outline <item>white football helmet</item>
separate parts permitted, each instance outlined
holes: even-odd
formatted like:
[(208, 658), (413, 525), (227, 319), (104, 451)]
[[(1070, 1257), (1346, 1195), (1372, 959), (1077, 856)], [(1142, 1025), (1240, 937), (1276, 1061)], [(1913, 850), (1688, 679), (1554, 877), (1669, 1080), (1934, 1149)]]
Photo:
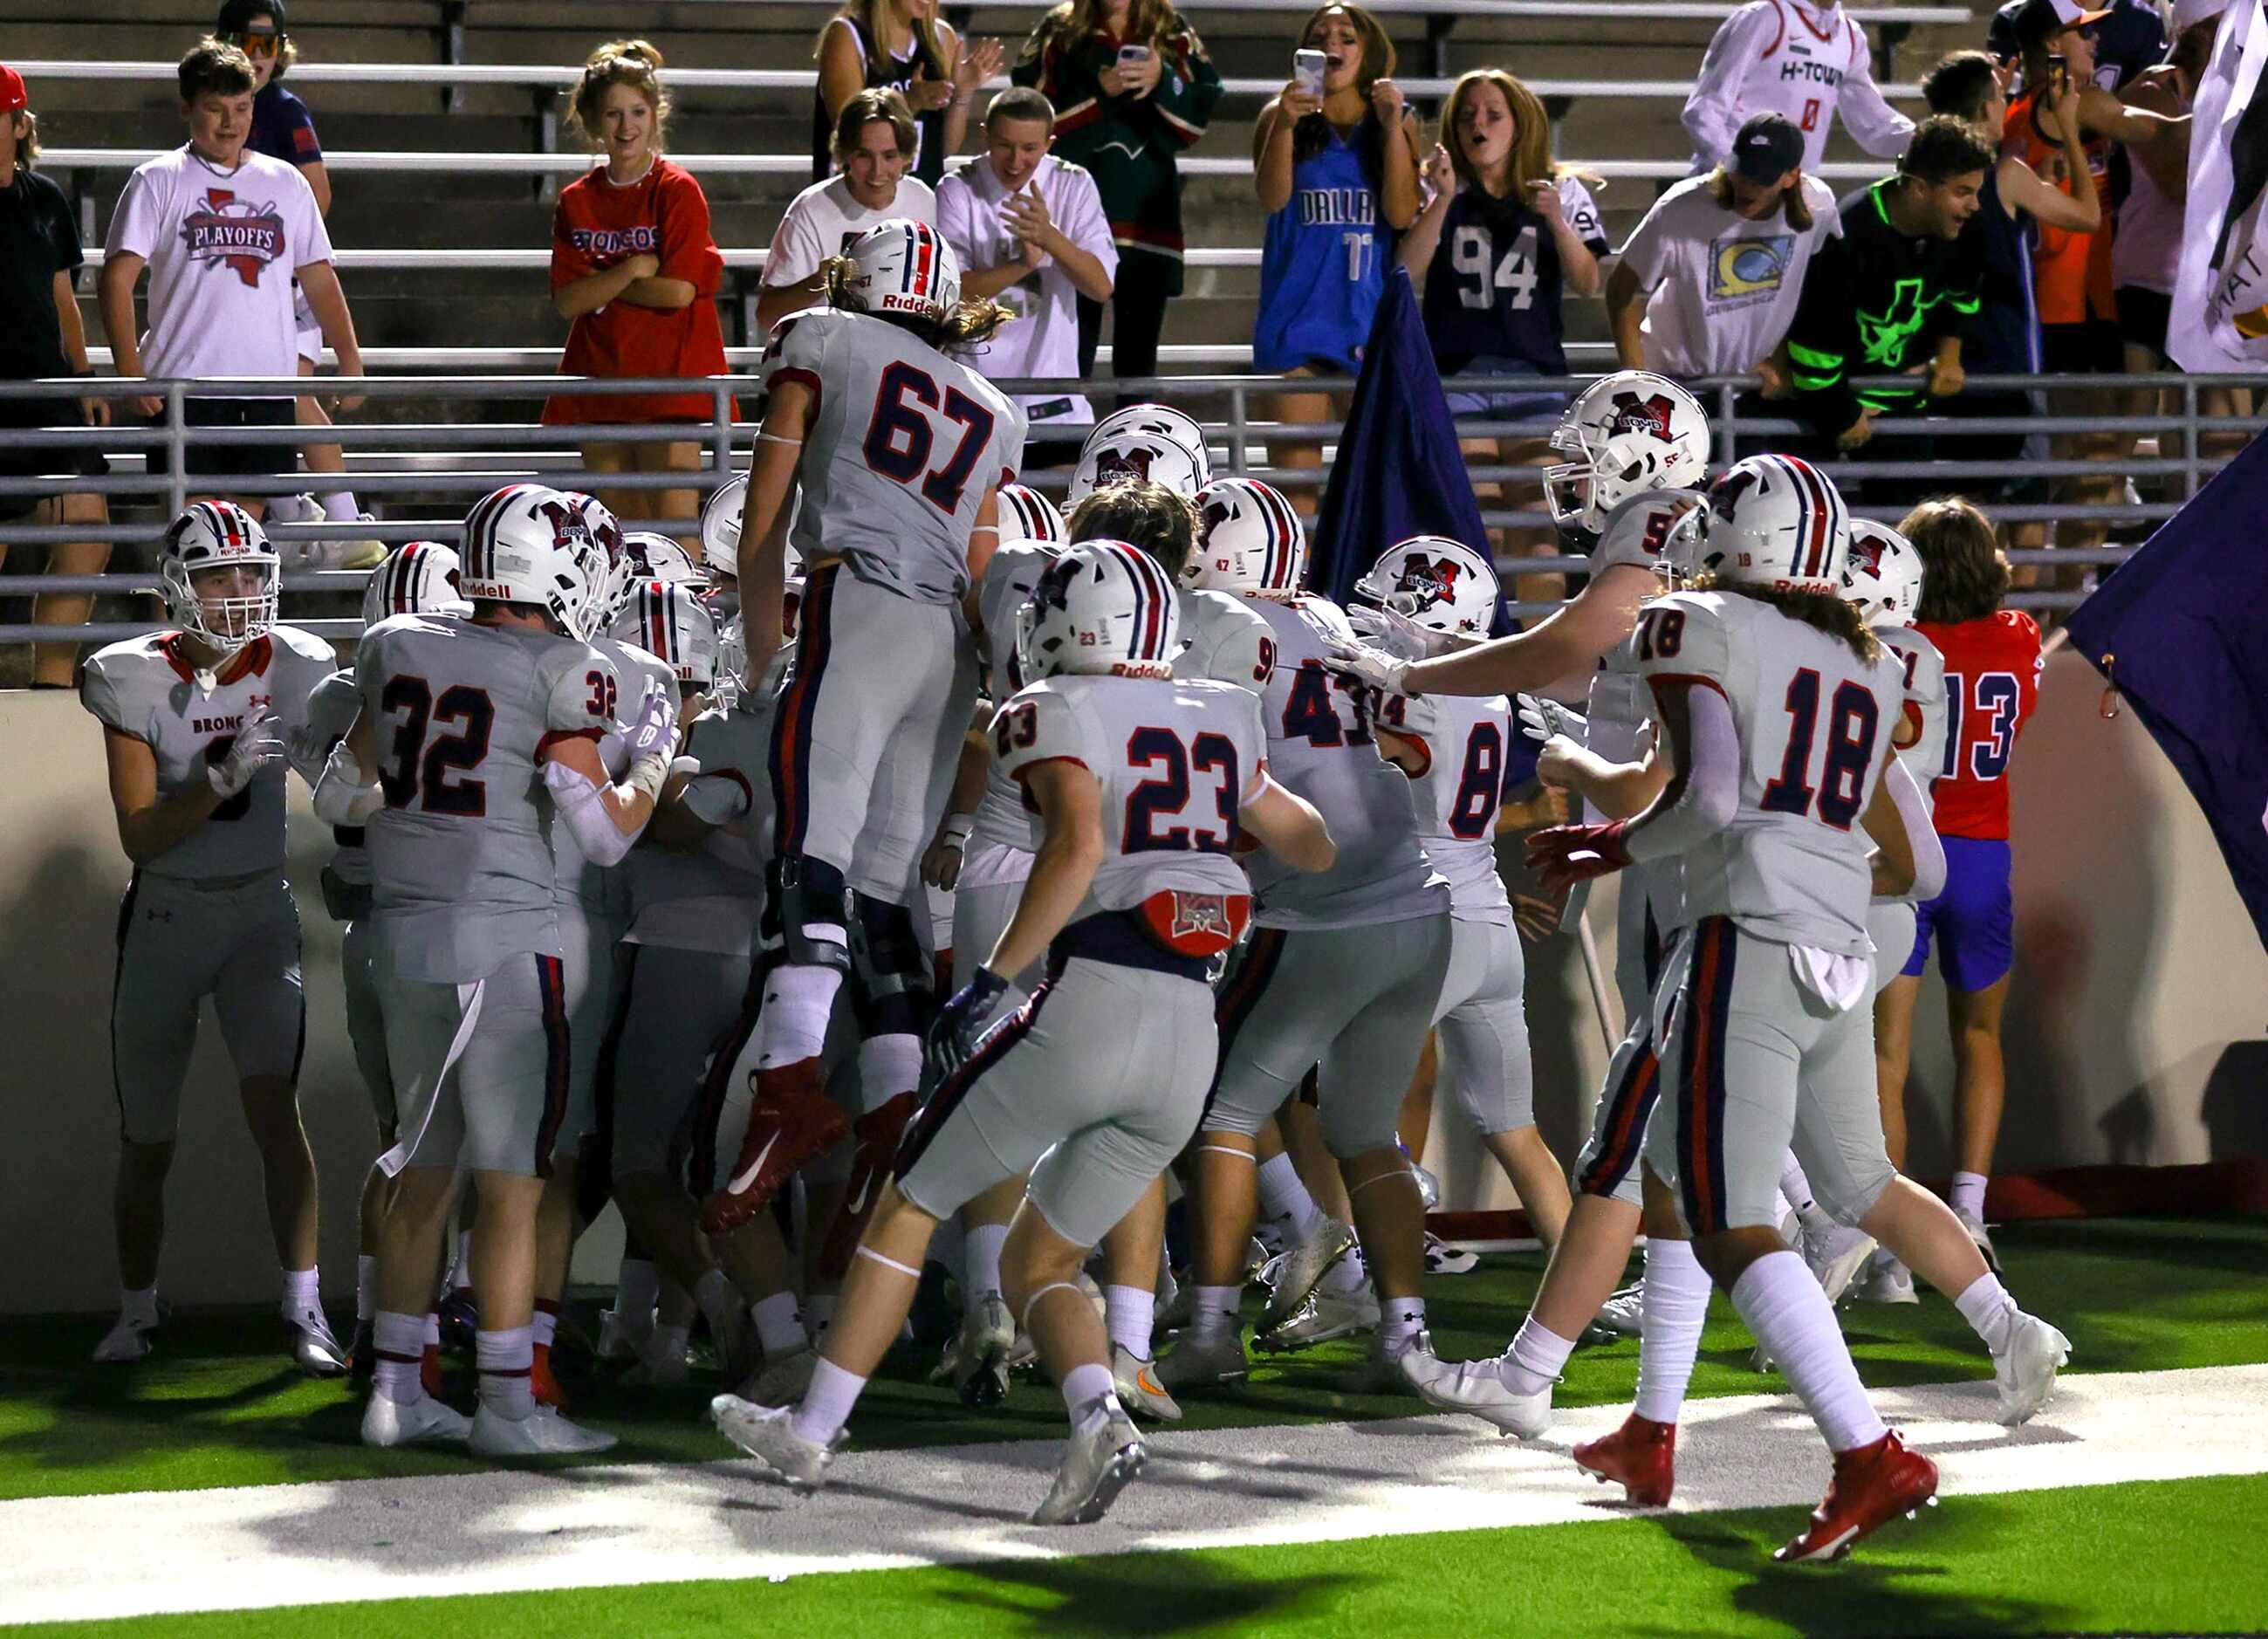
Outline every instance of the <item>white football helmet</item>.
[(1156, 482), (1187, 498), (1195, 498), (1208, 481), (1209, 467), (1201, 454), (1196, 454), (1177, 439), (1158, 432), (1133, 430), (1088, 437), (1066, 491), (1065, 509), (1071, 512), (1092, 493), (1117, 483), (1138, 479)]
[(1499, 583), (1490, 561), (1456, 539), (1435, 535), (1417, 535), (1390, 547), (1354, 586), (1353, 594), (1431, 631), (1456, 633), (1485, 633), (1494, 620)]
[(1182, 579), (1192, 587), (1270, 597), (1288, 597), (1301, 590), (1307, 548), (1301, 521), (1286, 497), (1262, 480), (1226, 476), (1206, 484), (1196, 498), (1200, 517), (1198, 542)]
[(475, 505), (467, 518), (462, 545), (461, 594), (469, 600), (490, 600), (533, 607), (549, 612), (568, 634), (585, 642), (598, 629), (612, 570), (605, 550), (593, 536), (581, 498), (533, 484), (520, 484), (494, 492)]
[(362, 616), (365, 628), (394, 615), (415, 613), (464, 616), (471, 614), (471, 605), (460, 594), (460, 561), (456, 550), (438, 542), (420, 541), (398, 547), (371, 573), (364, 590)]
[(1020, 675), (1028, 683), (1061, 673), (1167, 677), (1180, 646), (1178, 594), (1160, 565), (1150, 555), (1123, 541), (1091, 540), (1068, 548), (1049, 565), (1019, 613), (1017, 639)]
[(1005, 542), (1019, 540), (1059, 545), (1067, 543), (1068, 529), (1063, 514), (1046, 496), (1023, 484), (1001, 484), (998, 491), (999, 541)]
[[(233, 501), (205, 499), (190, 505), (167, 528), (158, 550), (158, 572), (170, 619), (185, 631), (228, 657), (267, 633), (277, 621), (280, 590), (280, 557), (271, 547), (259, 522)], [(248, 568), (256, 572), (259, 590), (249, 595), (201, 595), (194, 583), (200, 574), (227, 567)]]
[(629, 605), (634, 589), (644, 582), (657, 580), (684, 585), (696, 593), (707, 584), (700, 568), (677, 540), (654, 532), (623, 532), (622, 548), (612, 579), (612, 590), (600, 630), (610, 629)]
[(1912, 624), (1924, 584), (1925, 565), (1918, 550), (1900, 533), (1873, 520), (1853, 517), (1849, 520), (1849, 543), (1843, 579), (1843, 595), (1858, 607), (1867, 625), (1878, 628), (1904, 627)]
[(1211, 479), (1210, 456), (1205, 433), (1197, 420), (1182, 410), (1158, 402), (1129, 406), (1098, 421), (1087, 437), (1085, 447), (1090, 448), (1123, 434), (1160, 437), (1178, 445), (1190, 454), (1198, 470), (1200, 484)]
[(1710, 450), (1710, 430), (1705, 412), (1689, 391), (1668, 378), (1643, 371), (1620, 371), (1593, 384), (1571, 404), (1550, 439), (1552, 448), (1574, 459), (1543, 469), (1542, 483), (1555, 523), (1596, 532), (1614, 506), (1632, 496), (1655, 490), (1695, 487), (1705, 475)]
[(1808, 463), (1789, 455), (1752, 456), (1735, 464), (1711, 484), (1708, 505), (1698, 526), (1698, 570), (1728, 582), (1784, 591), (1841, 595), (1850, 531), (1848, 511), (1833, 482)]
[[(738, 557), (748, 480), (746, 474), (736, 475), (712, 495), (703, 509), (700, 523), (704, 557), (701, 569), (712, 585), (731, 583), (737, 580)], [(791, 541), (785, 546), (787, 576), (792, 579), (801, 576), (802, 556)], [(799, 487), (791, 496), (788, 528), (792, 533), (802, 498)]]
[(861, 233), (844, 253), (857, 269), (843, 284), (847, 306), (875, 315), (897, 314), (928, 319), (939, 319), (960, 304), (961, 277), (956, 256), (942, 235), (929, 224), (909, 218), (890, 218)]
[(645, 650), (672, 668), (679, 682), (705, 690), (714, 682), (719, 664), (720, 641), (713, 615), (697, 596), (697, 588), (685, 582), (649, 578), (634, 584), (625, 605), (609, 626), (608, 636)]

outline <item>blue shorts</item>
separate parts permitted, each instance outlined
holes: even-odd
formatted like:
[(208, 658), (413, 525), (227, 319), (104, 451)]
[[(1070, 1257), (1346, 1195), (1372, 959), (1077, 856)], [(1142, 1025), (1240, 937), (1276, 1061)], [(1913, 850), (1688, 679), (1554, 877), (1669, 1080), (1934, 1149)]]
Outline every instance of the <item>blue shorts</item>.
[(1500, 356), (1476, 356), (1443, 382), (1447, 407), (1453, 417), (1483, 417), (1503, 420), (1534, 419), (1559, 417), (1569, 402), (1565, 392), (1493, 391), (1457, 390), (1456, 382), (1463, 377), (1535, 376), (1539, 381), (1549, 380), (1531, 361)]
[(1947, 860), (1947, 886), (1940, 895), (1918, 905), (1916, 943), (1901, 972), (1907, 976), (1920, 976), (1927, 963), (1933, 935), (1938, 941), (1940, 968), (1948, 986), (1970, 993), (1988, 989), (2009, 973), (2014, 958), (2011, 849), (2008, 841), (1946, 837), (1941, 839)]

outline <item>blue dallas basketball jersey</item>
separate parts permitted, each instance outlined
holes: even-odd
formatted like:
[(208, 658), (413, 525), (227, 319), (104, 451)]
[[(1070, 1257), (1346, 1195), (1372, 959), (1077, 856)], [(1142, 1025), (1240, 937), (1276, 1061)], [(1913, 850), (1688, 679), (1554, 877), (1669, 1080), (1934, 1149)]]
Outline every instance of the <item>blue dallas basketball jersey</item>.
[[(1463, 369), (1476, 358), (1519, 359), (1550, 376), (1568, 373), (1563, 343), (1563, 274), (1557, 242), (1546, 219), (1523, 200), (1497, 198), (1479, 188), (1465, 187), (1451, 201), (1424, 286), (1423, 317), (1438, 368), (1444, 378)], [(1575, 233), (1596, 256), (1609, 250), (1594, 203), (1581, 182), (1567, 177), (1558, 184), (1563, 211)]]
[(1264, 240), (1261, 292), (1254, 338), (1254, 369), (1263, 373), (1283, 373), (1305, 364), (1354, 373), (1381, 296), (1391, 236), (1378, 221), (1378, 195), (1364, 164), (1364, 151), (1375, 151), (1381, 137), (1373, 116), (1366, 116), (1351, 145), (1332, 129), (1326, 147), (1295, 165), (1292, 199), (1269, 219)]

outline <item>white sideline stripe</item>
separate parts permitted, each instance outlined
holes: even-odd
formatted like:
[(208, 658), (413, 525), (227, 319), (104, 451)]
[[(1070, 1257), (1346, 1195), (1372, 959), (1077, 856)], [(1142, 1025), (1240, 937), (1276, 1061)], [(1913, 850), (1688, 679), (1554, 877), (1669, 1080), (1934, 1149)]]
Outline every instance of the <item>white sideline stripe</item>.
[[(1048, 1440), (846, 1454), (824, 1495), (806, 1500), (754, 1478), (754, 1463), (614, 1466), (18, 1501), (0, 1504), (0, 1622), (85, 1620), (146, 1613), (721, 1578), (755, 1578), (989, 1560), (1291, 1543), (1621, 1518), (1617, 1489), (1597, 1486), (1566, 1460), (1566, 1449), (1616, 1424), (1624, 1407), (1573, 1411), (1541, 1443), (1502, 1441), (1478, 1421), (1451, 1416), (1152, 1436), (1151, 1468), (1099, 1525), (1073, 1530), (1027, 1527), (1022, 1516), (1043, 1494), (1060, 1446)], [(1992, 1422), (1992, 1384), (1973, 1382), (1878, 1392), (1877, 1406), (1942, 1466), (1944, 1499), (2014, 1490), (2268, 1472), (2268, 1364), (2067, 1377), (2043, 1416), (2015, 1432)], [(1809, 1421), (1791, 1397), (1756, 1395), (1694, 1401), (1680, 1435), (1678, 1512), (1785, 1504), (1791, 1536), (1824, 1488), (1828, 1464)]]

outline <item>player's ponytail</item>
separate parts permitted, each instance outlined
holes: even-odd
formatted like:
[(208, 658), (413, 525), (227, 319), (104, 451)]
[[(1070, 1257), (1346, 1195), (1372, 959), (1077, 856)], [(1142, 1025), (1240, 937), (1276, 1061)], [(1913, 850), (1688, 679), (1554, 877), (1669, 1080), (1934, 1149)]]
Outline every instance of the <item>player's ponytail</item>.
[(1784, 616), (1846, 644), (1861, 663), (1872, 664), (1884, 651), (1856, 605), (1835, 593), (1787, 591), (1735, 582), (1704, 572), (1687, 590), (1738, 594), (1768, 605)]
[(929, 345), (941, 350), (967, 347), (987, 342), (999, 328), (1017, 315), (998, 302), (983, 299), (965, 299), (942, 315), (924, 317), (896, 313), (871, 314), (849, 284), (859, 277), (858, 262), (846, 255), (822, 261), (820, 269), (828, 306), (839, 311), (861, 314), (904, 328)]

